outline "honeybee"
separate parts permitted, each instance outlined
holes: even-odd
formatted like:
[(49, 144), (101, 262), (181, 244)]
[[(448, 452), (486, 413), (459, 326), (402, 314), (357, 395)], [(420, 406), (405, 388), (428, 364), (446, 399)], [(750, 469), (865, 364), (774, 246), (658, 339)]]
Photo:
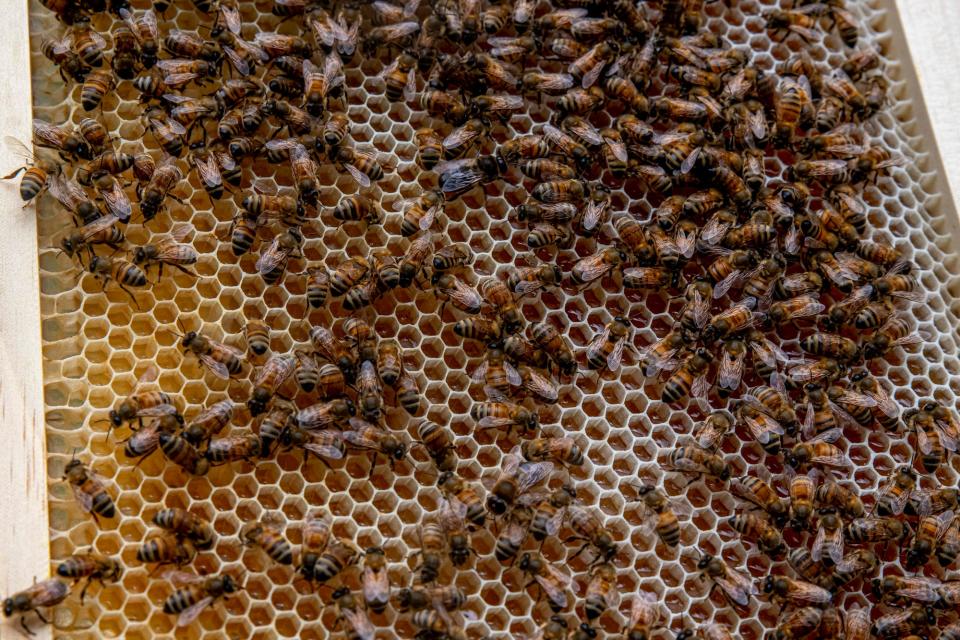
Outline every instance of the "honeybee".
[(142, 424), (142, 417), (157, 417), (164, 415), (178, 413), (173, 399), (168, 393), (160, 391), (143, 391), (143, 386), (156, 380), (159, 374), (159, 369), (151, 364), (140, 377), (128, 396), (114, 409), (109, 412), (109, 420), (112, 428), (120, 428), (125, 422), (137, 419)]
[(165, 537), (156, 537), (145, 542), (137, 549), (137, 560), (144, 563), (173, 564), (179, 567), (191, 562), (197, 553), (192, 548), (178, 541)]
[(443, 163), (435, 169), (440, 176), (439, 183), (445, 199), (451, 201), (465, 194), (479, 184), (484, 184), (494, 181), (507, 171), (507, 164), (500, 155), (482, 155), (478, 157)]
[(620, 267), (627, 261), (627, 256), (623, 251), (613, 247), (608, 247), (578, 261), (571, 270), (571, 279), (575, 284), (584, 285), (599, 279)]
[(741, 513), (729, 518), (728, 523), (731, 528), (741, 534), (744, 540), (754, 541), (764, 553), (772, 557), (780, 556), (785, 548), (780, 530), (764, 518), (753, 513)]
[(916, 485), (916, 473), (908, 467), (904, 466), (897, 469), (893, 476), (886, 484), (878, 498), (875, 507), (876, 513), (881, 516), (899, 515), (903, 512)]
[(266, 148), (271, 151), (286, 150), (289, 158), (293, 180), (299, 199), (308, 204), (316, 206), (318, 196), (317, 165), (305, 147), (298, 140), (289, 138), (281, 140), (272, 140), (266, 143)]
[(901, 541), (907, 532), (902, 522), (892, 517), (881, 517), (869, 516), (853, 519), (846, 527), (845, 533), (850, 542), (857, 544), (881, 542), (892, 540)]
[(921, 455), (921, 461), (924, 468), (928, 473), (935, 473), (946, 458), (946, 451), (956, 451), (959, 443), (949, 434), (942, 430), (929, 412), (924, 410), (912, 410), (903, 415), (907, 422), (907, 426), (916, 432), (918, 449)]
[(211, 465), (218, 465), (241, 461), (250, 461), (260, 456), (263, 448), (262, 443), (258, 435), (251, 433), (228, 436), (210, 441), (204, 455)]
[(546, 479), (553, 470), (553, 464), (549, 462), (527, 462), (518, 454), (519, 450), (506, 455), (496, 478), (491, 484), (490, 489), (491, 493), (486, 500), (486, 506), (492, 512), (498, 515), (505, 513), (515, 502), (519, 497)]
[(753, 476), (747, 476), (731, 482), (731, 490), (736, 496), (749, 501), (758, 506), (771, 516), (778, 527), (782, 526), (786, 521), (789, 514), (789, 503), (779, 496), (773, 487), (761, 478)]
[(124, 443), (124, 454), (129, 458), (145, 458), (159, 448), (159, 437), (161, 433), (176, 433), (181, 426), (182, 417), (175, 413), (162, 415), (151, 423), (136, 430)]
[(156, 15), (153, 10), (148, 10), (137, 16), (124, 8), (120, 8), (119, 13), (128, 29), (135, 35), (139, 46), (139, 59), (144, 68), (149, 69), (156, 65), (160, 42), (159, 32)]
[(786, 457), (787, 463), (796, 468), (805, 465), (820, 465), (838, 468), (849, 466), (842, 451), (832, 443), (838, 439), (841, 434), (839, 429), (830, 429), (819, 434), (809, 440), (795, 444)]
[(268, 285), (273, 285), (280, 281), (286, 271), (287, 265), (291, 258), (303, 259), (303, 255), (299, 253), (303, 240), (301, 232), (294, 226), (276, 236), (270, 245), (261, 254), (255, 266), (263, 279)]
[(107, 557), (89, 550), (86, 554), (75, 554), (67, 558), (57, 566), (57, 575), (79, 581), (86, 578), (86, 582), (81, 592), (81, 603), (83, 603), (86, 591), (92, 581), (96, 580), (103, 585), (106, 581), (115, 582), (120, 580), (124, 572), (122, 564), (116, 559)]
[(195, 331), (190, 331), (183, 334), (176, 334), (181, 336), (180, 346), (187, 352), (194, 354), (213, 374), (222, 379), (228, 379), (232, 376), (237, 376), (243, 371), (243, 353), (239, 349), (219, 342), (204, 336)]
[(575, 534), (574, 539), (582, 540), (583, 544), (574, 557), (583, 552), (588, 546), (592, 546), (598, 553), (598, 558), (610, 563), (618, 553), (618, 546), (614, 541), (608, 529), (604, 527), (603, 522), (596, 512), (572, 505), (567, 509), (568, 524)]
[(662, 388), (661, 397), (667, 403), (674, 404), (689, 396), (696, 398), (703, 396), (709, 387), (706, 375), (714, 356), (706, 349), (698, 348), (685, 359), (669, 378)]
[(33, 142), (37, 146), (55, 149), (68, 157), (92, 160), (93, 156), (92, 149), (79, 132), (69, 129), (64, 125), (55, 125), (39, 119), (32, 120)]
[(882, 578), (874, 578), (872, 582), (872, 591), (877, 598), (884, 602), (905, 603), (911, 601), (929, 605), (937, 601), (940, 597), (937, 591), (938, 584), (925, 577), (904, 577), (893, 575), (887, 575)]
[[(80, 55), (72, 48), (72, 36), (68, 34), (62, 38), (52, 40), (46, 39), (42, 42), (41, 50), (45, 57), (57, 66), (61, 78), (66, 84), (68, 77), (76, 82), (82, 83), (89, 70)], [(118, 31), (114, 30), (114, 35), (116, 59), (122, 50), (120, 46), (121, 41), (118, 37)], [(133, 76), (127, 75), (125, 79), (129, 79)]]
[(196, 446), (209, 440), (222, 431), (231, 420), (235, 410), (235, 404), (230, 400), (222, 400), (207, 407), (187, 423), (184, 429), (183, 435), (190, 443)]
[(811, 552), (813, 560), (826, 564), (830, 561), (835, 565), (841, 563), (843, 559), (843, 522), (834, 509), (821, 509), (818, 529)]
[(399, 287), (407, 287), (416, 279), (423, 269), (424, 263), (433, 253), (433, 247), (432, 236), (429, 232), (421, 235), (412, 240), (405, 253), (400, 263), (399, 268), (400, 275), (399, 282)]
[(519, 562), (519, 568), (525, 573), (532, 575), (535, 581), (547, 596), (548, 603), (553, 611), (557, 612), (568, 609), (569, 601), (567, 591), (571, 582), (570, 577), (559, 570), (538, 554), (524, 553)]
[(932, 608), (916, 605), (905, 609), (884, 615), (877, 619), (870, 628), (871, 634), (881, 638), (913, 638), (912, 633), (925, 633), (932, 625), (936, 624), (936, 617), (933, 612)]
[(26, 614), (32, 611), (36, 613), (40, 620), (45, 624), (51, 624), (40, 612), (39, 608), (56, 606), (65, 600), (70, 594), (70, 589), (67, 584), (55, 578), (51, 578), (37, 583), (4, 599), (3, 604), (3, 610), (5, 617), (10, 617), (16, 613), (20, 613), (20, 624), (28, 636), (35, 635), (27, 625), (25, 620)]
[[(42, 159), (37, 158), (24, 144), (10, 136), (6, 136), (3, 141), (12, 151), (23, 158), (28, 164), (17, 169), (2, 179), (7, 180), (12, 179), (23, 172), (19, 187), (19, 191), (22, 201), (28, 202), (37, 197), (48, 188), (48, 176), (52, 179), (53, 175), (59, 173), (59, 168), (54, 164)], [(63, 202), (62, 196), (56, 199)], [(77, 204), (82, 200), (86, 200), (85, 196)]]
[(147, 269), (151, 264), (157, 264), (159, 268), (159, 278), (162, 274), (164, 265), (168, 265), (194, 277), (199, 277), (185, 266), (195, 264), (199, 257), (192, 245), (184, 243), (183, 240), (193, 231), (193, 227), (188, 223), (182, 223), (174, 226), (168, 237), (155, 244), (148, 244), (137, 247), (133, 255), (133, 264)]
[(616, 583), (616, 568), (608, 563), (601, 563), (596, 565), (591, 569), (585, 595), (584, 611), (588, 620), (592, 621), (601, 616), (607, 609), (616, 607), (619, 601), (619, 594)]
[(851, 518), (858, 518), (863, 516), (864, 512), (864, 506), (859, 496), (849, 488), (831, 481), (826, 480), (816, 488), (816, 499), (821, 505), (825, 505), (838, 510), (842, 514)]
[[(355, 565), (364, 555), (364, 551), (355, 544), (352, 540), (344, 538), (332, 538), (327, 543), (309, 572), (307, 579), (321, 583), (325, 583), (343, 572), (346, 568)], [(302, 572), (305, 565), (301, 565)]]
[(239, 536), (245, 545), (257, 545), (271, 558), (280, 564), (289, 565), (293, 564), (293, 551), (291, 545), (284, 537), (278, 523), (272, 519), (266, 519), (260, 522), (253, 521), (248, 523), (241, 528)]
[(667, 458), (667, 463), (671, 469), (684, 473), (692, 473), (700, 475), (709, 475), (726, 482), (730, 477), (730, 468), (720, 456), (697, 446), (684, 446), (670, 449)]
[(333, 592), (332, 597), (334, 601), (337, 614), (336, 621), (338, 623), (345, 621), (348, 627), (347, 637), (359, 640), (372, 640), (375, 636), (375, 629), (364, 610), (360, 606), (348, 587), (341, 587)]
[(156, 216), (170, 192), (181, 180), (183, 175), (176, 163), (176, 159), (168, 156), (159, 164), (148, 182), (138, 189), (141, 212), (147, 222)]
[(187, 626), (218, 599), (235, 592), (241, 588), (230, 575), (206, 576), (196, 576), (183, 572), (171, 571), (164, 574), (164, 578), (172, 582), (177, 589), (164, 601), (163, 612), (169, 614), (178, 614), (177, 627)]
[(766, 452), (775, 455), (781, 450), (781, 437), (785, 432), (784, 427), (773, 418), (753, 404), (749, 403), (743, 403), (738, 410), (738, 416), (746, 425), (753, 438), (763, 447)]
[(556, 535), (560, 528), (567, 509), (576, 497), (576, 491), (572, 485), (565, 485), (548, 494), (529, 494), (520, 497), (517, 504), (524, 507), (530, 504), (535, 505), (532, 511), (527, 529), (534, 539), (542, 542), (548, 537)]
[(423, 421), (417, 428), (418, 441), (425, 448), (440, 472), (450, 472), (454, 470), (458, 460), (452, 432), (446, 428), (429, 421)]
[(108, 492), (106, 483), (104, 479), (80, 460), (73, 458), (66, 465), (62, 478), (68, 482), (78, 503), (84, 511), (91, 514), (99, 526), (99, 516), (110, 519), (116, 515), (116, 510), (113, 499)]
[(923, 517), (919, 522), (912, 540), (906, 554), (906, 568), (910, 571), (916, 571), (927, 563), (936, 550), (938, 542), (948, 529), (954, 518), (954, 514), (951, 510), (940, 514)]
[(958, 555), (960, 555), (960, 519), (954, 517), (938, 542), (936, 550), (936, 556), (939, 563), (943, 568), (948, 568), (955, 562)]
[(486, 516), (484, 503), (478, 492), (469, 484), (452, 471), (443, 472), (437, 483), (442, 493), (452, 502), (459, 502), (467, 507), (466, 516), (467, 520), (478, 526), (482, 526)]
[(918, 515), (922, 517), (957, 508), (959, 498), (957, 489), (947, 488), (916, 490), (912, 492), (903, 512), (909, 515)]
[(339, 86), (343, 84), (344, 78), (342, 71), (342, 61), (337, 53), (332, 52), (325, 57), (322, 69), (313, 64), (309, 57), (305, 58), (302, 67), (306, 111), (312, 116), (316, 117), (321, 115), (326, 106), (328, 95), (337, 91)]
[(562, 279), (562, 272), (557, 265), (542, 264), (537, 266), (520, 267), (510, 273), (507, 280), (507, 285), (511, 291), (521, 296), (529, 295), (549, 286), (558, 286)]
[(550, 461), (560, 464), (575, 466), (581, 466), (584, 461), (584, 452), (573, 437), (542, 437), (521, 441), (521, 453), (526, 460), (531, 462)]
[(407, 452), (407, 446), (401, 439), (387, 431), (375, 425), (358, 418), (349, 418), (350, 429), (343, 432), (342, 437), (348, 448), (371, 452), (372, 456), (371, 463), (371, 474), (374, 470), (377, 454), (381, 454), (387, 457), (389, 463), (392, 469), (395, 462), (403, 459)]
[(531, 326), (530, 334), (532, 342), (546, 352), (557, 365), (560, 372), (566, 375), (572, 374), (576, 369), (576, 361), (572, 349), (560, 332), (551, 323), (543, 322)]
[(781, 575), (775, 576), (769, 575), (764, 582), (764, 593), (769, 594), (771, 600), (799, 606), (807, 605), (812, 606), (821, 606), (829, 604), (833, 598), (830, 591), (816, 585), (800, 580), (796, 580), (787, 576)]
[(703, 554), (698, 562), (697, 567), (706, 577), (710, 578), (714, 585), (719, 587), (727, 600), (732, 604), (744, 607), (748, 606), (751, 596), (758, 595), (759, 591), (749, 578), (738, 571), (727, 566), (723, 559), (709, 554)]
[(624, 350), (630, 340), (632, 325), (626, 318), (618, 317), (606, 324), (604, 328), (590, 343), (586, 349), (587, 362), (591, 369), (600, 369), (607, 368), (612, 372), (619, 368)]
[(689, 511), (683, 506), (670, 502), (664, 493), (651, 484), (642, 484), (638, 489), (638, 500), (642, 501), (645, 508), (656, 515), (655, 531), (660, 539), (666, 546), (675, 548), (680, 543), (681, 527), (677, 513), (678, 511), (685, 515), (689, 515)]

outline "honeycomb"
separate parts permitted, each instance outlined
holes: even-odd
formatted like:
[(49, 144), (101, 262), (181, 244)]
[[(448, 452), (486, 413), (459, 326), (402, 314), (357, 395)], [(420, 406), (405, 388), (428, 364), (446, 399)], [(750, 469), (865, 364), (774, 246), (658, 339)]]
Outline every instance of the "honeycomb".
[[(177, 346), (176, 324), (242, 348), (245, 321), (260, 317), (270, 325), (271, 350), (280, 354), (308, 344), (310, 326), (338, 327), (349, 314), (336, 303), (314, 310), (306, 303), (304, 277), (289, 271), (279, 286), (267, 286), (256, 271), (256, 250), (237, 259), (224, 241), (240, 196), (210, 202), (193, 172), (174, 192), (181, 200), (147, 225), (132, 222), (124, 231), (131, 246), (164, 236), (180, 221), (193, 224), (198, 278), (173, 271), (136, 293), (137, 307), (113, 284), (104, 288), (57, 249), (71, 216), (48, 197), (37, 206), (50, 499), (51, 555), (55, 562), (88, 548), (121, 558), (127, 570), (119, 583), (92, 587), (84, 605), (75, 596), (54, 610), (55, 635), (74, 638), (231, 637), (327, 638), (338, 627), (326, 593), (319, 595), (257, 549), (243, 547), (237, 536), (245, 523), (268, 516), (283, 519), (288, 540), (297, 545), (305, 514), (320, 505), (335, 517), (334, 533), (353, 538), (361, 547), (384, 546), (394, 588), (409, 584), (416, 562), (418, 524), (441, 502), (426, 455), (415, 447), (412, 461), (371, 471), (362, 455), (329, 468), (292, 450), (268, 459), (213, 467), (207, 475), (194, 478), (155, 453), (135, 466), (103, 421), (151, 363), (159, 367), (158, 388), (175, 396), (187, 420), (217, 400), (247, 401), (250, 381), (216, 379)], [(723, 521), (744, 506), (717, 479), (686, 479), (661, 467), (665, 449), (677, 446), (710, 411), (728, 403), (715, 395), (679, 409), (660, 401), (660, 383), (646, 378), (630, 353), (618, 374), (583, 374), (561, 385), (557, 404), (538, 407), (546, 433), (572, 435), (585, 444), (586, 462), (570, 469), (580, 504), (598, 511), (622, 550), (616, 560), (620, 593), (653, 592), (661, 603), (661, 622), (675, 632), (694, 623), (721, 622), (746, 640), (757, 640), (777, 624), (780, 608), (759, 597), (737, 613), (698, 576), (696, 550), (713, 553), (756, 579), (791, 570), (742, 541)], [(927, 339), (920, 349), (896, 350), (870, 367), (904, 409), (928, 397), (955, 408), (958, 385), (956, 294), (960, 293), (946, 210), (916, 126), (901, 62), (887, 49), (893, 27), (885, 2), (847, 2), (859, 23), (860, 46), (879, 45), (893, 103), (872, 118), (870, 137), (908, 160), (862, 192), (870, 208), (867, 238), (890, 243), (913, 261), (928, 298), (910, 310)], [(416, 376), (426, 409), (414, 420), (388, 403), (385, 424), (414, 438), (423, 417), (454, 430), (461, 475), (476, 484), (499, 466), (518, 438), (476, 429), (469, 407), (485, 396), (469, 376), (483, 354), (482, 346), (454, 335), (449, 310), (441, 322), (438, 299), (427, 289), (394, 289), (361, 313), (381, 339), (396, 338), (404, 349), (404, 367)], [(374, 147), (392, 168), (370, 191), (384, 210), (435, 185), (436, 177), (416, 167), (414, 131), (437, 121), (412, 103), (390, 103), (378, 76), (392, 58), (387, 52), (346, 65), (347, 110), (355, 143)], [(193, 572), (244, 574), (245, 590), (205, 611), (195, 624), (179, 630), (161, 605), (173, 588), (135, 560), (136, 549), (155, 532), (151, 517), (166, 507), (182, 507), (209, 519), (220, 536), (214, 550), (197, 555)], [(448, 204), (441, 219), (446, 239), (468, 243), (475, 253), (472, 281), (533, 262), (554, 259), (567, 273), (576, 260), (611, 242), (611, 234), (532, 257), (512, 209), (526, 198), (527, 185), (511, 174)], [(546, 320), (560, 329), (579, 352), (614, 316), (627, 314), (635, 330), (634, 343), (639, 349), (666, 335), (683, 303), (662, 292), (624, 292), (617, 278), (605, 278), (580, 291), (567, 285), (524, 300), (522, 310), (527, 322)], [(483, 528), (472, 535), (477, 556), (451, 577), (464, 592), (476, 620), (468, 625), (469, 637), (531, 635), (551, 614), (517, 570), (493, 559), (494, 533)], [(803, 45), (797, 38), (772, 40), (760, 12), (779, 7), (780, 0), (738, 0), (705, 5), (705, 28), (752, 52), (754, 65), (768, 71)], [(382, 226), (325, 223), (305, 230), (304, 257), (329, 268), (381, 246), (400, 256), (405, 248), (398, 214), (388, 214)], [(84, 117), (75, 83), (66, 88), (38, 43), (63, 29), (37, 1), (31, 3), (34, 116), (53, 122), (77, 122)], [(913, 461), (915, 446), (910, 435), (847, 430), (845, 451), (854, 466), (849, 478), (864, 498), (875, 495), (895, 468)], [(110, 482), (119, 516), (98, 525), (80, 510), (60, 476), (75, 450)], [(161, 152), (140, 121), (139, 93), (123, 81), (96, 113), (126, 152)], [(679, 550), (661, 545), (634, 495), (639, 480), (660, 485), (676, 506), (688, 505)], [(769, 469), (782, 496), (789, 481), (782, 461), (740, 433), (726, 440), (722, 452), (735, 478)], [(271, 15), (272, 2), (240, 2), (246, 39), (258, 31), (296, 33), (300, 23)], [(627, 210), (643, 221), (662, 198), (633, 180), (612, 184), (613, 210)], [(326, 164), (320, 168), (321, 204), (327, 210), (358, 189), (353, 179)], [(493, 130), (496, 143), (533, 130), (552, 115), (544, 105), (528, 100), (527, 111)], [(210, 23), (188, 0), (176, 0), (166, 12), (160, 27), (196, 30)], [(835, 68), (849, 52), (832, 28), (808, 45), (814, 61)], [(391, 609), (371, 617), (381, 638), (414, 636), (408, 618)], [(259, 161), (245, 168), (245, 189), (252, 177), (290, 186), (289, 170)], [(922, 480), (921, 487), (957, 486), (956, 457)], [(858, 581), (835, 600), (843, 609), (875, 602)], [(587, 578), (587, 559), (569, 560), (579, 613)], [(619, 631), (630, 610), (625, 596), (618, 612), (609, 612), (596, 623), (609, 635)], [(541, 552), (550, 561), (563, 564), (573, 552), (558, 540), (548, 540)], [(769, 179), (783, 172), (786, 156), (765, 158)], [(883, 552), (883, 572), (902, 572), (896, 552)], [(93, 29), (109, 33), (114, 18), (104, 12), (93, 17)], [(782, 348), (796, 353), (796, 331), (783, 330)], [(239, 435), (250, 428), (240, 411), (230, 429)], [(596, 126), (607, 126), (612, 116), (602, 111), (590, 117)], [(347, 571), (344, 584), (358, 590), (357, 572)]]

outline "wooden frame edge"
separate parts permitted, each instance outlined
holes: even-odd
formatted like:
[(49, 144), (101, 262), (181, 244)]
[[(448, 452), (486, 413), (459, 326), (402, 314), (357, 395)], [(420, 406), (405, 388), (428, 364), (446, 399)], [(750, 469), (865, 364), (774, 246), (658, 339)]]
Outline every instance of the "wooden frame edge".
[[(49, 576), (50, 566), (46, 456), (43, 389), (36, 215), (33, 207), (24, 209), (19, 193), (19, 180), (0, 181), (0, 365), (0, 499), (0, 595), (5, 597)], [(28, 2), (6, 2), (0, 16), (0, 120), (0, 136), (11, 136), (29, 145), (32, 135), (32, 107)], [(0, 144), (0, 174), (5, 174), (25, 161), (4, 144)], [(50, 636), (50, 627), (34, 625), (40, 638)], [(19, 623), (15, 616), (2, 624), (8, 628)]]

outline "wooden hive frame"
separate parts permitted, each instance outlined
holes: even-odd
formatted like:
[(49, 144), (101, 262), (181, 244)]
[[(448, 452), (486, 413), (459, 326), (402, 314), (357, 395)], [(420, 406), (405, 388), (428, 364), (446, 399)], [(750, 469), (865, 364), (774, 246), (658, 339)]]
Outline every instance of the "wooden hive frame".
[[(3, 219), (0, 235), (0, 463), (0, 476), (4, 485), (0, 506), (0, 595), (5, 596), (49, 575), (48, 505), (41, 349), (41, 329), (36, 225), (31, 209), (23, 210), (15, 181), (0, 182), (0, 209)], [(956, 117), (960, 82), (946, 65), (960, 58), (960, 47), (944, 24), (960, 24), (960, 7), (952, 0), (881, 0), (878, 4), (888, 10), (893, 38), (885, 44), (901, 63), (899, 71), (913, 97), (912, 114), (915, 124), (914, 135), (922, 138), (928, 151), (927, 166), (937, 174), (931, 190), (942, 195), (934, 225), (960, 243), (957, 198), (949, 193), (960, 193), (960, 123)], [(31, 136), (32, 109), (29, 55), (28, 2), (16, 0), (4, 4), (0, 26), (0, 137), (8, 135), (26, 142)], [(0, 144), (0, 172), (5, 174), (22, 162), (7, 146)], [(0, 623), (0, 636), (5, 636), (16, 622)], [(37, 638), (51, 637), (50, 627), (37, 628)], [(950, 304), (957, 316), (960, 299)], [(960, 244), (954, 244), (954, 258), (960, 255)]]

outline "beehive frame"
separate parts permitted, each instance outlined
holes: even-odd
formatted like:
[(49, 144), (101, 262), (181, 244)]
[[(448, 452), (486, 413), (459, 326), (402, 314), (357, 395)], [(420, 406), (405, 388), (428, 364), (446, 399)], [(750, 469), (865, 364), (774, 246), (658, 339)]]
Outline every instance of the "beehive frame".
[[(0, 507), (0, 547), (4, 552), (1, 587), (4, 594), (23, 587), (34, 577), (43, 578), (49, 569), (49, 549), (47, 527), (47, 482), (43, 424), (42, 373), (40, 358), (40, 316), (36, 293), (39, 288), (36, 259), (36, 236), (32, 217), (25, 214), (4, 228), (10, 231), (0, 236), (0, 248), (4, 267), (0, 297), (0, 335), (4, 350), (0, 370), (3, 376), (2, 396), (4, 443), (11, 445), (0, 448), (0, 469), (10, 469), (9, 481), (14, 489)], [(884, 42), (889, 57), (899, 60), (900, 66), (889, 71), (906, 84), (899, 90), (914, 98), (912, 113), (895, 115), (915, 120), (910, 145), (928, 152), (921, 170), (928, 182), (922, 185), (926, 193), (949, 194), (943, 166), (932, 141), (938, 139), (923, 106), (920, 89), (906, 45), (907, 41), (892, 1), (869, 3), (887, 10), (889, 42)], [(9, 120), (2, 132), (24, 139), (29, 139), (30, 102), (29, 81), (22, 71), (28, 68), (29, 42), (26, 28), (27, 10), (9, 11), (2, 16), (4, 33), (19, 35), (3, 39), (2, 46), (12, 69), (20, 71), (0, 83), (0, 104), (6, 105), (2, 116)], [(925, 220), (938, 236), (957, 239), (956, 205), (950, 197), (942, 197), (938, 203), (926, 202), (930, 220)], [(13, 185), (4, 185), (0, 193), (5, 210), (20, 212), (20, 203)], [(953, 247), (940, 247), (946, 255), (941, 266), (949, 273), (956, 273), (957, 255)], [(14, 165), (17, 161), (4, 149), (0, 154), (4, 167)], [(958, 317), (955, 295), (950, 307), (953, 317)], [(954, 295), (956, 281), (946, 283), (946, 290)], [(935, 86), (926, 81), (924, 89)], [(946, 331), (956, 336), (955, 328)]]

